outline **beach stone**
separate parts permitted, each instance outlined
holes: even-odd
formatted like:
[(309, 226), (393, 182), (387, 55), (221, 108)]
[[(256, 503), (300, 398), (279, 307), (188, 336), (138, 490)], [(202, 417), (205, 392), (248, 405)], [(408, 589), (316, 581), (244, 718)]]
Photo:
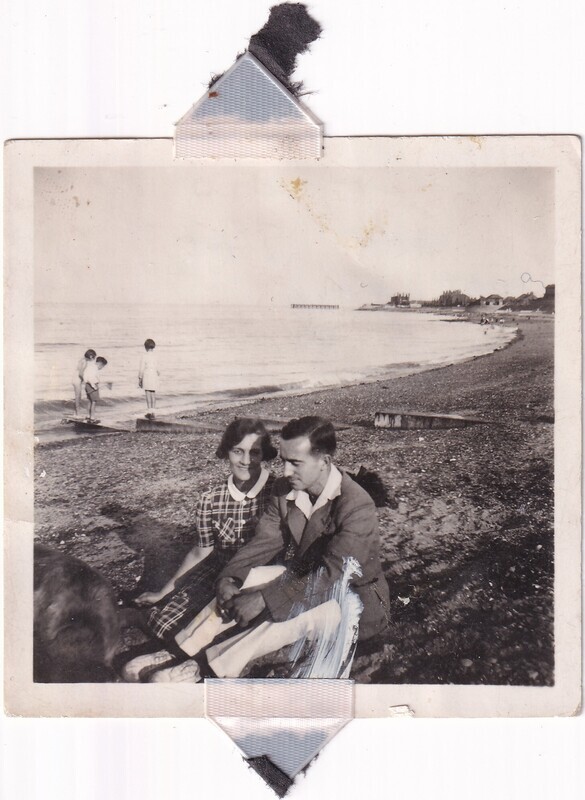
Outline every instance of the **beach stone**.
[(417, 548), (418, 552), (423, 553), (428, 553), (436, 549), (436, 543), (425, 538), (421, 538), (417, 543)]
[(103, 530), (107, 530), (109, 531), (121, 527), (119, 522), (108, 517), (107, 516), (99, 515), (84, 525), (84, 530), (88, 533)]
[(357, 657), (354, 661), (351, 675), (352, 679), (357, 680), (361, 683), (370, 683), (374, 673), (383, 668), (389, 668), (395, 656), (396, 650), (396, 646), (392, 644), (384, 644), (382, 650), (368, 656)]
[(431, 513), (434, 519), (439, 519), (445, 516), (449, 513), (449, 506), (443, 500), (439, 499), (433, 499), (431, 506)]
[(441, 533), (445, 535), (453, 534), (457, 532), (459, 527), (459, 520), (457, 514), (449, 514), (443, 517), (441, 521)]

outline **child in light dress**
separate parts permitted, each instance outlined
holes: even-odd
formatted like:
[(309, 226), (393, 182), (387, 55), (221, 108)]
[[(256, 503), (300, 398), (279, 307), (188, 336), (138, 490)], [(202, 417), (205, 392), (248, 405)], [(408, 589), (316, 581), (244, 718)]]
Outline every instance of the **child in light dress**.
[(138, 382), (138, 387), (144, 389), (145, 393), (147, 408), (146, 418), (150, 419), (154, 419), (154, 410), (156, 406), (156, 392), (158, 388), (158, 384), (159, 372), (157, 366), (157, 360), (154, 351), (156, 346), (154, 341), (149, 338), (144, 343), (145, 352), (142, 354), (139, 367)]

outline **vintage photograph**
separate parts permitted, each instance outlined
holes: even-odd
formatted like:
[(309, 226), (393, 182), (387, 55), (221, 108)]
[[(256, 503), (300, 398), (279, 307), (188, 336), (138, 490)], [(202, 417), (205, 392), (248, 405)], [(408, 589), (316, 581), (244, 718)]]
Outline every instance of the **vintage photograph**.
[[(558, 318), (559, 174), (549, 156), (562, 144), (571, 177), (580, 162), (569, 138), (485, 139), (330, 139), (319, 162), (173, 162), (170, 141), (149, 142), (147, 159), (137, 143), (86, 143), (66, 158), (58, 147), (32, 169), (34, 466), (34, 587), (33, 684), (52, 684), (199, 684), (207, 677), (349, 678), (364, 686), (556, 687), (555, 581), (575, 532), (566, 527), (565, 546), (556, 552), (562, 511), (555, 496), (555, 336)], [(566, 211), (570, 223), (578, 219), (578, 204)]]

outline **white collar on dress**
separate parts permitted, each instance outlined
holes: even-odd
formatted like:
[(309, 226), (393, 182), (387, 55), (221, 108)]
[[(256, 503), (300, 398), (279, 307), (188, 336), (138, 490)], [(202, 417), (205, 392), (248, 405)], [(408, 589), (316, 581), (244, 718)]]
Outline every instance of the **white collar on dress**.
[(294, 500), (295, 504), (301, 511), (308, 520), (314, 512), (336, 497), (340, 495), (341, 489), (342, 474), (333, 463), (328, 478), (322, 491), (313, 506), (312, 504), (309, 495), (305, 490), (291, 490), (286, 497), (287, 500)]
[(245, 493), (239, 490), (234, 483), (233, 475), (230, 475), (227, 482), (228, 490), (233, 499), (238, 502), (242, 502), (245, 498), (252, 499), (256, 497), (264, 487), (270, 474), (268, 470), (263, 467), (262, 466), (259, 478), (252, 488)]

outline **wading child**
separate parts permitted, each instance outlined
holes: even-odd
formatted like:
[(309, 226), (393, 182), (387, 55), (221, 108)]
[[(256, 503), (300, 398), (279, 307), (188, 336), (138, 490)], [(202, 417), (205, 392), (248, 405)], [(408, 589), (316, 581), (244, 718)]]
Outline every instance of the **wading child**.
[(95, 361), (90, 361), (85, 370), (83, 376), (83, 381), (85, 384), (86, 393), (89, 401), (89, 415), (86, 421), (96, 423), (100, 421), (95, 419), (93, 415), (96, 403), (99, 401), (99, 371), (107, 365), (107, 360), (103, 357), (97, 357)]
[(138, 382), (139, 388), (143, 388), (145, 392), (147, 408), (146, 418), (150, 419), (154, 419), (154, 410), (156, 406), (156, 392), (158, 385), (159, 372), (157, 366), (156, 356), (154, 352), (155, 346), (155, 342), (151, 339), (147, 339), (144, 344), (145, 352), (142, 354), (139, 367)]

